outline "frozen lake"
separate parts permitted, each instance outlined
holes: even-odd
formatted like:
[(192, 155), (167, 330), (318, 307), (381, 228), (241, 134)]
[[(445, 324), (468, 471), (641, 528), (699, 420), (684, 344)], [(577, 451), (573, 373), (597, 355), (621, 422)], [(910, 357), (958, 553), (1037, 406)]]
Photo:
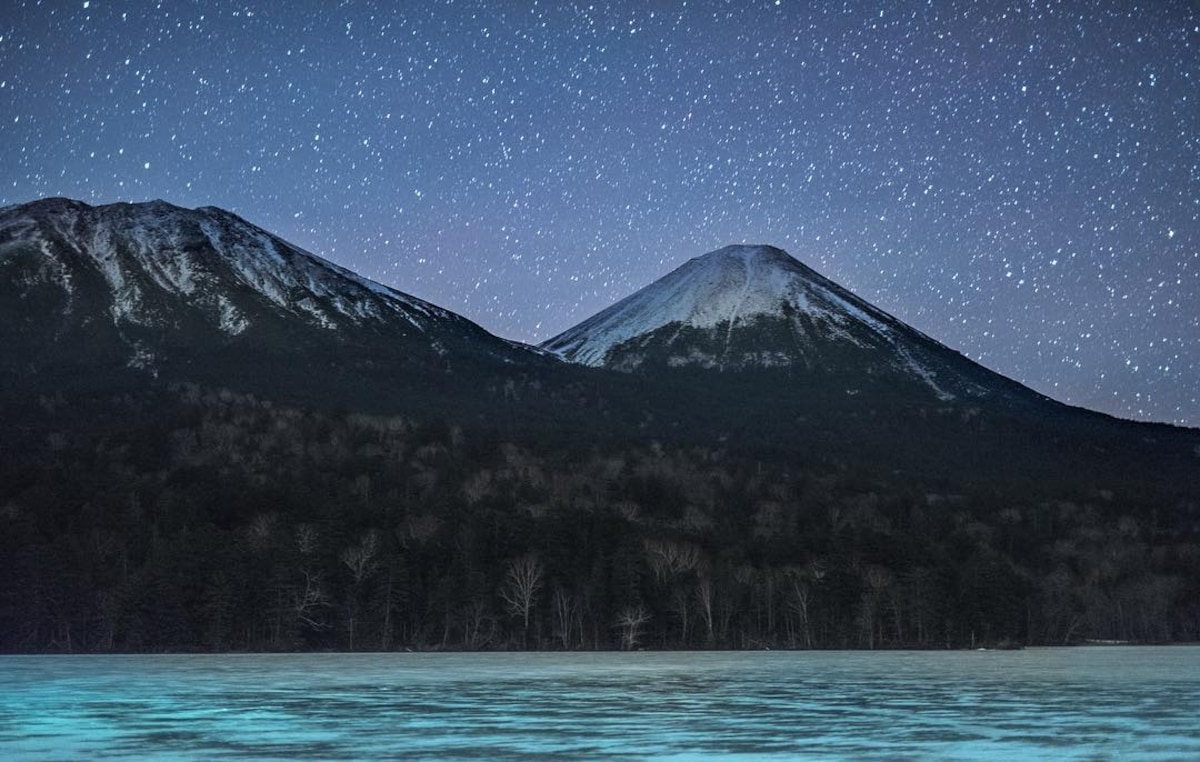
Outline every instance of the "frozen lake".
[(967, 760), (973, 759), (1200, 760), (1200, 647), (1115, 647), (986, 652), (810, 652), (531, 654), (362, 654), (0, 657), (0, 760), (109, 759), (585, 759), (589, 758)]

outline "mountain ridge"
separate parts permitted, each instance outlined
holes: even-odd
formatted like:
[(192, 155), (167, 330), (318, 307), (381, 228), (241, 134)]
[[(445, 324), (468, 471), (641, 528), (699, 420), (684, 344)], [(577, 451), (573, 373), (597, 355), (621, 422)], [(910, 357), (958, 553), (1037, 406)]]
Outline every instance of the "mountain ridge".
[[(322, 270), (420, 315), (443, 318), (460, 317), (427, 302), (366, 279), (349, 270), (276, 237), (239, 216), (215, 206), (204, 206), (190, 210), (157, 200), (140, 204), (122, 203), (94, 206), (68, 199), (56, 198), (0, 209), (0, 233), (11, 233), (11, 228), (23, 225), (42, 228), (36, 232), (44, 238), (47, 226), (64, 238), (84, 238), (86, 245), (77, 248), (78, 253), (89, 257), (104, 271), (116, 291), (124, 274), (115, 270), (121, 253), (113, 248), (141, 243), (141, 247), (127, 253), (163, 289), (191, 296), (197, 285), (191, 278), (195, 255), (208, 253), (187, 249), (207, 243), (213, 252), (238, 268), (237, 274), (244, 285), (259, 289), (280, 307), (294, 313), (304, 312), (327, 328), (334, 324), (319, 311), (300, 307), (286, 299), (285, 289), (303, 284), (282, 280), (265, 265), (287, 259), (304, 264), (311, 281), (308, 288), (318, 285)], [(372, 307), (338, 304), (346, 317), (376, 317)], [(137, 319), (130, 304), (117, 305), (122, 317)], [(409, 313), (406, 317), (419, 329), (421, 321)], [(59, 256), (56, 252), (45, 250), (47, 257)]]
[[(472, 339), (497, 355), (539, 353), (532, 348), (494, 336), (461, 315), (371, 280), (281, 239), (233, 213), (211, 205), (188, 210), (162, 201), (92, 206), (72, 199), (54, 198), (0, 209), (0, 267), (26, 269), (18, 279), (18, 300), (43, 286), (57, 287), (63, 300), (62, 313), (72, 314), (79, 284), (100, 277), (108, 287), (106, 310), (122, 337), (142, 329), (179, 328), (184, 313), (233, 340), (258, 324), (293, 319), (309, 327), (333, 332), (350, 327), (410, 336), (426, 335), (434, 352), (445, 352), (449, 339)], [(131, 349), (137, 354), (137, 340), (128, 339)]]

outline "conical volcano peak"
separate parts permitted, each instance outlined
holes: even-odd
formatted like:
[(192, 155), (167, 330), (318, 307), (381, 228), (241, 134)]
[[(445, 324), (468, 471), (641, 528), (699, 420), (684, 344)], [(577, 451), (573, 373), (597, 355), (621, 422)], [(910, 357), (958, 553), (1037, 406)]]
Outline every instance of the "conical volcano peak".
[(542, 346), (570, 360), (590, 365), (609, 364), (609, 354), (617, 345), (673, 325), (671, 340), (674, 344), (682, 336), (681, 329), (722, 330), (725, 339), (765, 320), (795, 323), (804, 334), (823, 334), (830, 337), (846, 335), (852, 325), (877, 334), (887, 334), (894, 320), (797, 261), (780, 248), (764, 245), (732, 245), (694, 258), (665, 276)]
[(786, 367), (842, 378), (849, 388), (858, 388), (867, 376), (882, 384), (911, 384), (944, 400), (961, 395), (974, 396), (985, 393), (991, 378), (977, 375), (983, 370), (799, 262), (782, 249), (766, 245), (731, 245), (694, 258), (648, 286), (541, 345), (571, 362), (629, 371), (637, 369), (691, 367), (737, 370)]

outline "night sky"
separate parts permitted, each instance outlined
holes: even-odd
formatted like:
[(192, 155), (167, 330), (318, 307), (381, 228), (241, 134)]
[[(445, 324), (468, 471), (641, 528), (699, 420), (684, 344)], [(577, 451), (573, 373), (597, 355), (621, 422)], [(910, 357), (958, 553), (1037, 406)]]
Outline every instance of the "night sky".
[(800, 2), (395, 2), (4, 2), (0, 3), (0, 205), (60, 194), (94, 203), (161, 198), (183, 206), (219, 205), (352, 270), (466, 315), (500, 336), (534, 342), (554, 335), (697, 255), (731, 243), (773, 243), (891, 313), (986, 365), (1056, 398), (1119, 415), (1200, 426), (1200, 12), (1193, 2), (851, 3)]

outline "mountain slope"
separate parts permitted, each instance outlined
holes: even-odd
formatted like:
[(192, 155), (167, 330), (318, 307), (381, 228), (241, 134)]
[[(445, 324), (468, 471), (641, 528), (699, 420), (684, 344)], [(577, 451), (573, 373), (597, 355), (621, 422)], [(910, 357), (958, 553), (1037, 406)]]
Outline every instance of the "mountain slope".
[(985, 369), (861, 299), (792, 258), (785, 251), (769, 246), (730, 246), (695, 258), (653, 283), (541, 345), (569, 361), (627, 371), (687, 367), (727, 370), (789, 368), (798, 373), (820, 373), (845, 385), (846, 394), (856, 394), (874, 381), (916, 387), (942, 401), (991, 397), (1040, 397), (1035, 393)]
[[(387, 396), (417, 378), (436, 378), (459, 371), (484, 377), (549, 362), (539, 351), (500, 339), (454, 313), (366, 279), (292, 245), (230, 213), (213, 207), (186, 210), (160, 201), (95, 207), (65, 199), (49, 199), (0, 210), (0, 335), (8, 349), (0, 358), (0, 370), (14, 387), (49, 379), (80, 382), (130, 373), (238, 385), (267, 392), (290, 387), (314, 397), (332, 393), (343, 404), (360, 395)], [(421, 384), (430, 393), (438, 393), (437, 382)]]

